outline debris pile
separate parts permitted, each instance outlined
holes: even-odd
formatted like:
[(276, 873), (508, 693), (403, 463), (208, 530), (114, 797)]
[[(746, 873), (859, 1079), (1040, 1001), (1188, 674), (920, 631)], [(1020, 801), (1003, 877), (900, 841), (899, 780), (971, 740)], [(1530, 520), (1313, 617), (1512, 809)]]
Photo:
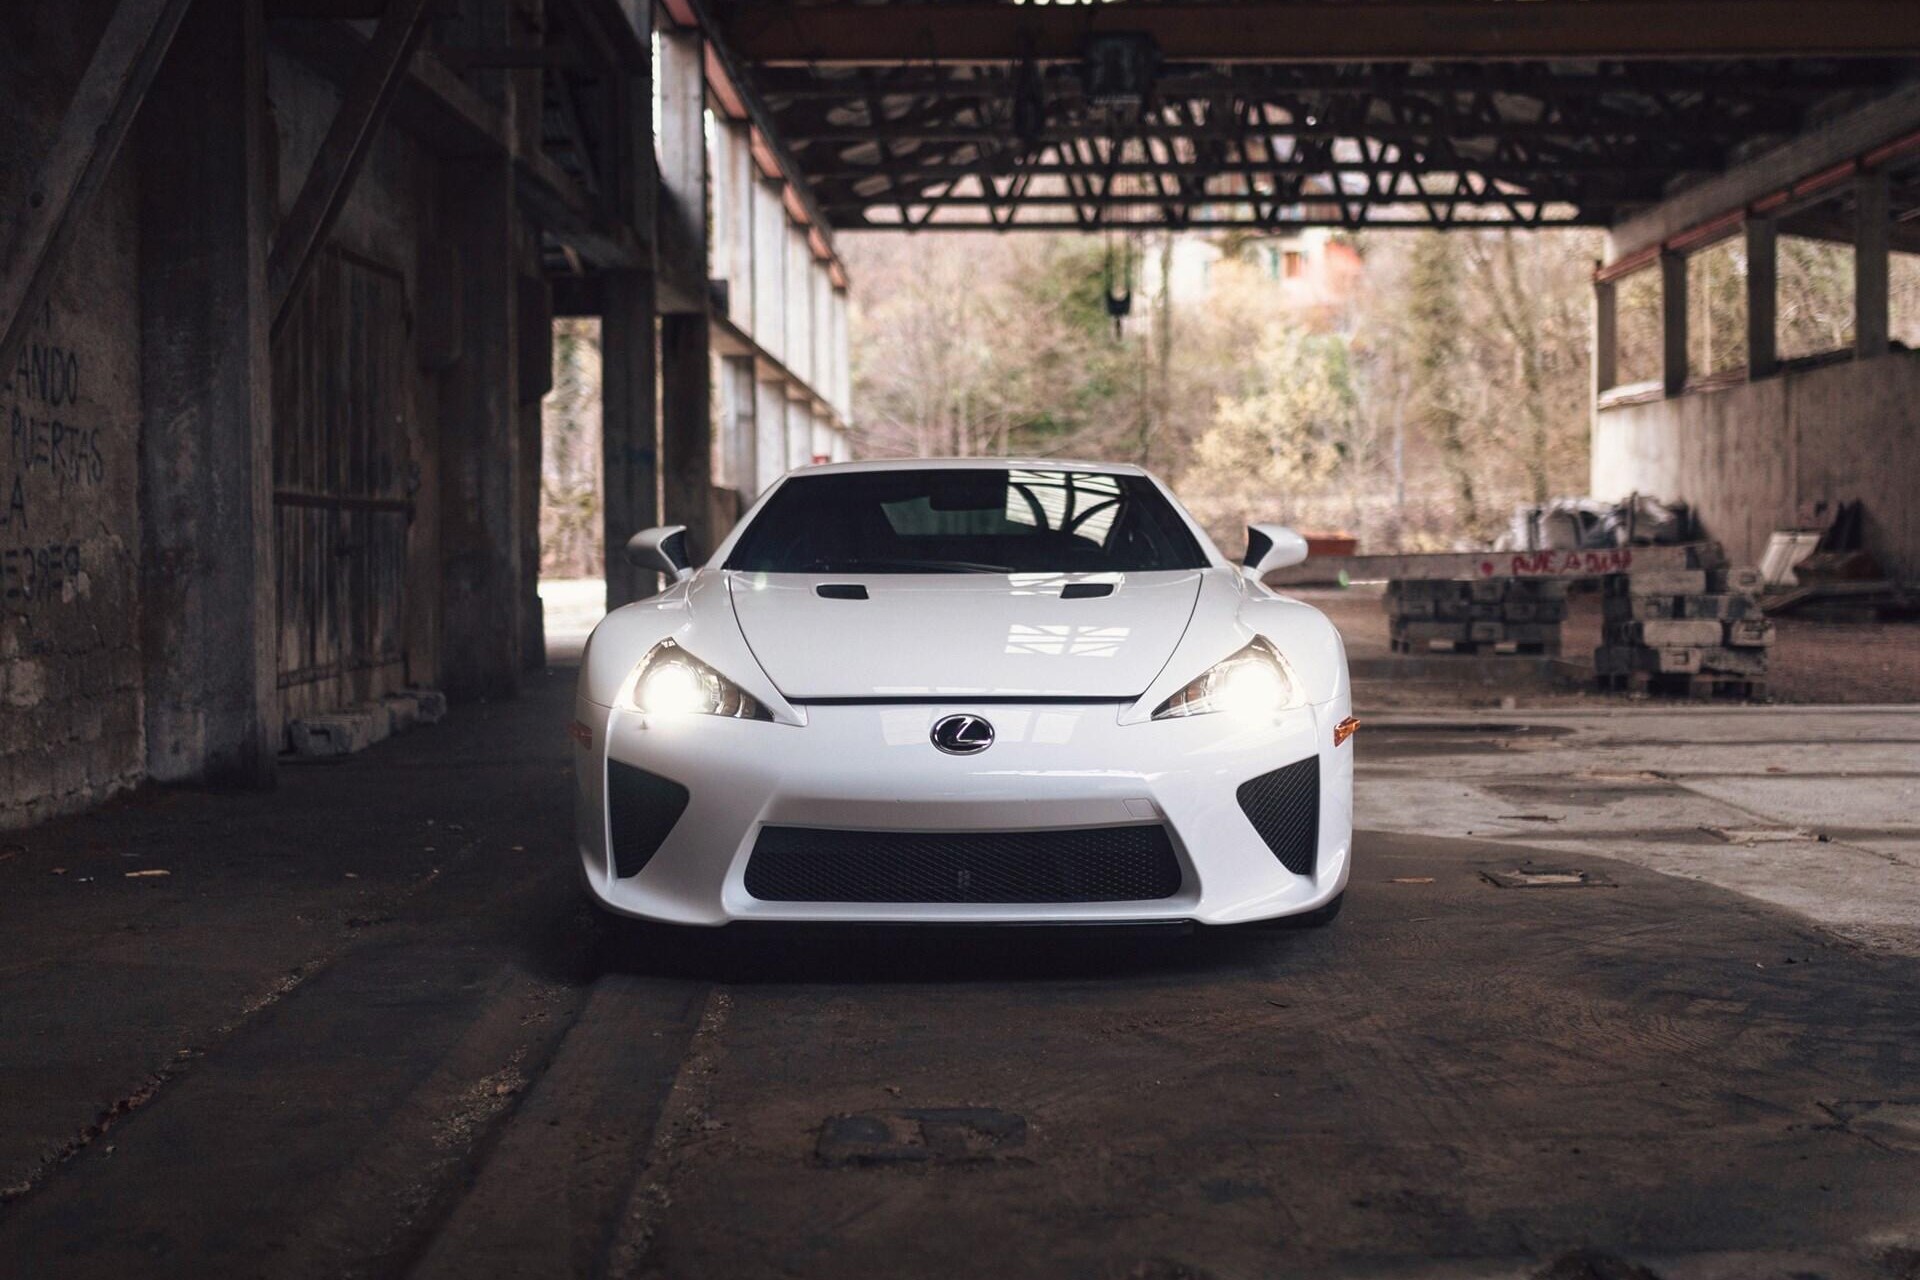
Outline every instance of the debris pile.
[(1390, 621), (1391, 647), (1397, 653), (1459, 652), (1464, 653), (1511, 653), (1556, 656), (1561, 652), (1561, 625), (1566, 615), (1566, 580), (1490, 578), (1468, 581), (1438, 580), (1390, 580), (1383, 602)]
[(1757, 699), (1765, 696), (1768, 649), (1774, 642), (1775, 624), (1765, 618), (1759, 599), (1762, 581), (1757, 568), (1672, 569), (1610, 576), (1603, 579), (1603, 638), (1593, 657), (1602, 688), (1703, 697), (1726, 696)]

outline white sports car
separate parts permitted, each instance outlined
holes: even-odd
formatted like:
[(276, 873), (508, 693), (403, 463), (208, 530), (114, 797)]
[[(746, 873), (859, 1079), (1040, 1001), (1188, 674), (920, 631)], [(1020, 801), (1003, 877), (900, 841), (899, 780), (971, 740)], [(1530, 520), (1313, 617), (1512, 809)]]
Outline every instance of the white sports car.
[(627, 554), (672, 581), (663, 593), (610, 612), (589, 639), (575, 709), (578, 848), (596, 902), (621, 915), (702, 926), (741, 921), (1012, 923), (1329, 921), (1338, 911), (1350, 869), (1353, 721), (1345, 649), (1319, 611), (1261, 586), (1260, 572), (1304, 559), (1305, 541), (1285, 528), (1253, 526), (1244, 568), (1229, 563), (1160, 482), (1134, 467), (1101, 464), (977, 459), (836, 464), (796, 470), (771, 487), (702, 568), (690, 565), (679, 527), (636, 534)]

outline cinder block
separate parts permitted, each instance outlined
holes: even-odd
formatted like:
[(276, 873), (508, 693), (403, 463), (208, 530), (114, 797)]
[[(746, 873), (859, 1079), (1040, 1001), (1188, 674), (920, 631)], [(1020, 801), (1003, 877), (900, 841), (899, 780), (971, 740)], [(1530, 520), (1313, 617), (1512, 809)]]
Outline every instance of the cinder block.
[(1477, 620), (1470, 623), (1468, 639), (1474, 642), (1498, 642), (1506, 638), (1506, 626), (1498, 621)]
[(289, 744), (294, 754), (311, 757), (341, 756), (363, 749), (372, 743), (373, 716), (363, 709), (344, 711), (305, 717), (291, 721), (287, 727)]
[(1565, 601), (1569, 583), (1563, 579), (1516, 579), (1510, 579), (1506, 598), (1510, 600)]
[(1630, 641), (1650, 648), (1679, 648), (1713, 646), (1723, 642), (1723, 624), (1714, 620), (1692, 620), (1670, 619), (1638, 621), (1624, 624), (1624, 633)]
[(1468, 605), (1468, 620), (1477, 622), (1496, 621), (1502, 619), (1505, 603), (1476, 601)]
[(1678, 608), (1677, 616), (1684, 618), (1729, 620), (1760, 617), (1761, 609), (1752, 596), (1725, 593), (1677, 597)]
[(419, 716), (418, 698), (409, 693), (402, 692), (386, 694), (381, 701), (388, 714), (392, 732), (397, 733), (405, 732), (417, 723)]
[(419, 688), (411, 688), (407, 692), (416, 699), (418, 718), (421, 723), (438, 723), (447, 713), (447, 697), (442, 691)]
[(1502, 616), (1505, 621), (1526, 623), (1535, 621), (1540, 607), (1532, 601), (1510, 599), (1502, 606)]
[(1744, 619), (1726, 622), (1725, 645), (1738, 648), (1763, 648), (1774, 644), (1776, 633), (1775, 622), (1763, 619)]
[(1391, 638), (1413, 645), (1422, 645), (1432, 641), (1461, 641), (1469, 639), (1469, 624), (1462, 622), (1412, 622), (1394, 626)]
[(1716, 593), (1727, 592), (1751, 595), (1759, 593), (1764, 585), (1759, 569), (1752, 567), (1728, 567), (1708, 571), (1708, 590)]
[(1668, 597), (1609, 595), (1602, 599), (1602, 615), (1605, 622), (1614, 623), (1640, 620), (1672, 618), (1676, 613), (1676, 598)]
[(1469, 582), (1469, 597), (1473, 602), (1482, 604), (1489, 603), (1498, 604), (1506, 597), (1507, 579), (1481, 579)]
[(1604, 580), (1607, 595), (1646, 596), (1668, 596), (1697, 595), (1706, 593), (1706, 575), (1704, 571), (1689, 569), (1685, 570), (1654, 570), (1609, 576)]
[(1663, 674), (1689, 674), (1700, 671), (1701, 651), (1697, 648), (1664, 648), (1648, 649), (1644, 648), (1638, 651), (1641, 668)]
[(1700, 654), (1700, 670), (1713, 673), (1759, 677), (1765, 675), (1767, 670), (1767, 652), (1764, 648), (1742, 649), (1715, 647), (1702, 650)]

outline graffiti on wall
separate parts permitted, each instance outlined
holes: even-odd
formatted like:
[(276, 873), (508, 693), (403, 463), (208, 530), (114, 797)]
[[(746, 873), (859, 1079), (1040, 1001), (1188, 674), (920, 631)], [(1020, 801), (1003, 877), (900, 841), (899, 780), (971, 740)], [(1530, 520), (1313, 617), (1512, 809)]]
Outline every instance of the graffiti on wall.
[(80, 402), (86, 374), (81, 354), (56, 340), (50, 307), (0, 385), (0, 428), (5, 434), (4, 470), (0, 470), (0, 600), (17, 603), (73, 598), (74, 587), (83, 581), (81, 544), (61, 539), (53, 514), (80, 502), (105, 479), (107, 468), (100, 425), (86, 421)]

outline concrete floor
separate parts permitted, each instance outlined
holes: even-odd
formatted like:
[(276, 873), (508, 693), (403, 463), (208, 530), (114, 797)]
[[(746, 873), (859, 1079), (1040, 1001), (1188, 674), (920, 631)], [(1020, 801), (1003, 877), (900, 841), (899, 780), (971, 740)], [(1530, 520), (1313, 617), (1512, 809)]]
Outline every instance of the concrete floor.
[[(515, 704), (474, 707), (338, 765), (291, 767), (271, 797), (149, 792), (0, 845), (0, 1275), (436, 1275), (1251, 1277), (1282, 1275), (1917, 1280), (1920, 1266), (1920, 709), (1639, 710), (1372, 717), (1360, 737), (1358, 869), (1345, 916), (1321, 933), (754, 935), (607, 930), (578, 903), (568, 862), (565, 717), (572, 673), (556, 671)], [(1488, 875), (1585, 872), (1587, 887), (1497, 888)]]

